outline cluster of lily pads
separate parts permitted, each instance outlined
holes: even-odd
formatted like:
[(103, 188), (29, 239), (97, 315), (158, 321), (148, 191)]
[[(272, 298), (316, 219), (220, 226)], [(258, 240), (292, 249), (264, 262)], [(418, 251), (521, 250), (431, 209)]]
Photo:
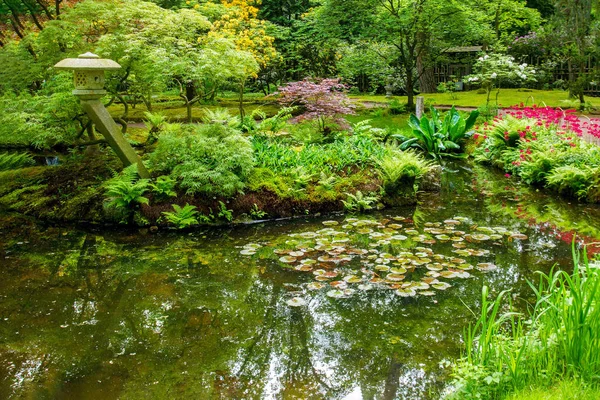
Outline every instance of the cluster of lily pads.
[[(483, 261), (491, 254), (489, 249), (476, 247), (480, 245), (500, 245), (506, 240), (527, 240), (527, 235), (500, 227), (484, 227), (471, 224), (467, 218), (457, 217), (440, 222), (426, 222), (421, 230), (416, 229), (412, 220), (402, 217), (392, 217), (381, 220), (346, 218), (341, 225), (338, 221), (324, 221), (325, 228), (315, 231), (292, 233), (283, 238), (282, 243), (247, 244), (239, 253), (251, 257), (264, 247), (273, 248), (272, 252), (284, 268), (312, 274), (313, 280), (304, 286), (310, 290), (327, 290), (327, 296), (338, 298), (351, 296), (357, 290), (363, 291), (378, 289), (394, 290), (401, 297), (431, 296), (452, 286), (446, 280), (471, 278), (470, 270), (489, 272), (497, 268), (493, 263)], [(436, 244), (451, 246), (452, 256), (434, 252), (431, 246)], [(294, 297), (287, 301), (290, 306), (300, 306), (306, 304), (302, 297)]]

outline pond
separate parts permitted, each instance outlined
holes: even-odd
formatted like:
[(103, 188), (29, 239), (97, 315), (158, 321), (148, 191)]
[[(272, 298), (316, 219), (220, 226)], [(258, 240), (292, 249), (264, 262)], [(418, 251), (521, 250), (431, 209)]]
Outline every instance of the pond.
[(536, 279), (535, 270), (548, 271), (556, 264), (568, 270), (571, 264), (571, 241), (600, 242), (600, 211), (597, 206), (575, 205), (529, 189), (501, 175), (465, 163), (446, 167), (442, 193), (422, 195), (419, 205), (364, 215), (310, 217), (225, 228), (207, 228), (186, 232), (162, 232), (85, 229), (45, 226), (14, 216), (4, 216), (0, 231), (0, 398), (107, 399), (174, 398), (225, 399), (409, 399), (438, 398), (450, 378), (440, 362), (459, 356), (463, 329), (478, 311), (482, 286), (487, 284), (495, 294), (510, 288), (517, 303), (532, 300), (525, 281)]

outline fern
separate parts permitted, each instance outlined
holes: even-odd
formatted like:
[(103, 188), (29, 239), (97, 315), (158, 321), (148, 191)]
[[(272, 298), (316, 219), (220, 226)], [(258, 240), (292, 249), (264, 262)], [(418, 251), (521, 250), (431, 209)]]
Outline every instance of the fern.
[(405, 151), (399, 151), (391, 149), (388, 153), (382, 160), (378, 162), (378, 169), (383, 182), (384, 191), (389, 194), (394, 194), (403, 186), (412, 185), (432, 169), (432, 163), (426, 160), (414, 151), (409, 150)]
[(149, 203), (148, 198), (142, 196), (148, 189), (149, 179), (138, 179), (137, 166), (133, 165), (126, 168), (120, 173), (105, 183), (107, 201), (108, 199), (107, 207), (112, 207), (123, 210), (130, 210), (136, 205)]
[(17, 169), (29, 166), (36, 164), (34, 160), (28, 153), (4, 153), (0, 155), (0, 171), (8, 170), (13, 169)]
[(380, 200), (377, 196), (368, 195), (364, 195), (361, 191), (357, 191), (355, 194), (347, 193), (347, 200), (342, 200), (344, 207), (347, 211), (354, 212), (361, 212), (370, 210), (374, 208), (372, 205)]
[(161, 198), (174, 197), (178, 195), (175, 191), (176, 180), (168, 176), (159, 176), (154, 183), (150, 183), (150, 188), (151, 186), (152, 191), (157, 197)]
[(166, 217), (167, 221), (177, 226), (177, 228), (182, 229), (198, 224), (198, 218), (199, 212), (197, 211), (195, 206), (186, 203), (185, 207), (180, 207), (179, 205), (175, 204), (172, 205), (174, 212), (165, 212), (161, 213)]
[(549, 187), (556, 189), (560, 193), (576, 197), (580, 199), (586, 198), (591, 188), (598, 184), (598, 178), (599, 168), (593, 168), (586, 166), (579, 167), (567, 165), (553, 169), (548, 175), (546, 179)]

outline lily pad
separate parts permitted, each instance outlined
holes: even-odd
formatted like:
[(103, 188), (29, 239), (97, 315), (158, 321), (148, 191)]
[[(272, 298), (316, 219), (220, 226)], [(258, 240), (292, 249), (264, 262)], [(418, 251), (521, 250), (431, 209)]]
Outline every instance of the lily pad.
[(452, 286), (451, 285), (445, 282), (437, 282), (439, 283), (435, 283), (431, 284), (432, 287), (438, 290), (445, 290)]
[(476, 268), (480, 271), (485, 272), (493, 271), (493, 270), (497, 269), (496, 265), (495, 265), (491, 263), (479, 263)]
[(283, 256), (279, 258), (279, 261), (285, 263), (292, 264), (290, 263), (294, 263), (298, 260), (294, 257), (290, 256)]
[(287, 300), (286, 304), (287, 303), (290, 306), (296, 307), (303, 306), (306, 304), (306, 301), (303, 299), (299, 297), (294, 297), (294, 298)]
[(311, 290), (318, 290), (323, 288), (324, 286), (325, 288), (325, 284), (318, 282), (312, 282), (308, 284), (307, 283), (307, 288)]
[(405, 279), (405, 275), (395, 273), (391, 273), (386, 276), (386, 280), (392, 282), (397, 282), (402, 281)]
[(251, 249), (244, 249), (240, 251), (240, 254), (243, 255), (250, 256), (256, 254), (256, 251), (257, 250), (249, 248)]
[(528, 238), (528, 236), (524, 234), (520, 233), (514, 233), (510, 235), (510, 238), (520, 240), (527, 240)]
[(417, 292), (411, 288), (405, 288), (403, 289), (397, 289), (395, 293), (400, 296), (403, 297), (412, 297), (416, 296)]
[(334, 220), (329, 220), (331, 221), (323, 221), (322, 224), (326, 226), (332, 226), (339, 225), (339, 222)]
[(343, 290), (338, 289), (334, 289), (327, 292), (327, 296), (334, 298), (340, 298), (345, 296), (345, 294)]

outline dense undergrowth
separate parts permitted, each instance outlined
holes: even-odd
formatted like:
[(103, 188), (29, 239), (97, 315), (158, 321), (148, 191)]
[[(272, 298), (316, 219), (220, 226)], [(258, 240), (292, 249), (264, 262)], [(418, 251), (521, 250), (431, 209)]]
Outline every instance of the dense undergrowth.
[[(581, 130), (578, 126), (565, 125), (564, 118), (555, 118), (556, 112), (518, 113), (495, 119), (492, 124), (483, 126), (479, 131), (478, 144), (474, 154), (476, 161), (493, 165), (504, 170), (508, 178), (513, 176), (521, 178), (525, 182), (535, 186), (548, 188), (562, 195), (590, 202), (600, 202), (600, 148), (594, 144), (587, 143), (580, 138)], [(564, 117), (570, 115), (561, 113)], [(551, 114), (552, 118), (546, 118)]]
[(463, 357), (453, 365), (454, 380), (447, 398), (455, 399), (476, 398), (492, 399), (515, 398), (509, 396), (515, 391), (524, 394), (533, 388), (557, 387), (560, 392), (562, 386), (574, 381), (585, 392), (598, 393), (600, 372), (600, 272), (597, 265), (590, 264), (584, 250), (583, 257), (573, 247), (574, 268), (572, 273), (561, 270), (552, 270), (548, 274), (540, 273), (539, 283), (529, 283), (536, 300), (523, 312), (514, 305), (509, 292), (502, 292), (490, 301), (488, 287), (483, 288), (481, 300), (481, 312), (476, 323), (467, 328), (464, 336), (465, 348)]

